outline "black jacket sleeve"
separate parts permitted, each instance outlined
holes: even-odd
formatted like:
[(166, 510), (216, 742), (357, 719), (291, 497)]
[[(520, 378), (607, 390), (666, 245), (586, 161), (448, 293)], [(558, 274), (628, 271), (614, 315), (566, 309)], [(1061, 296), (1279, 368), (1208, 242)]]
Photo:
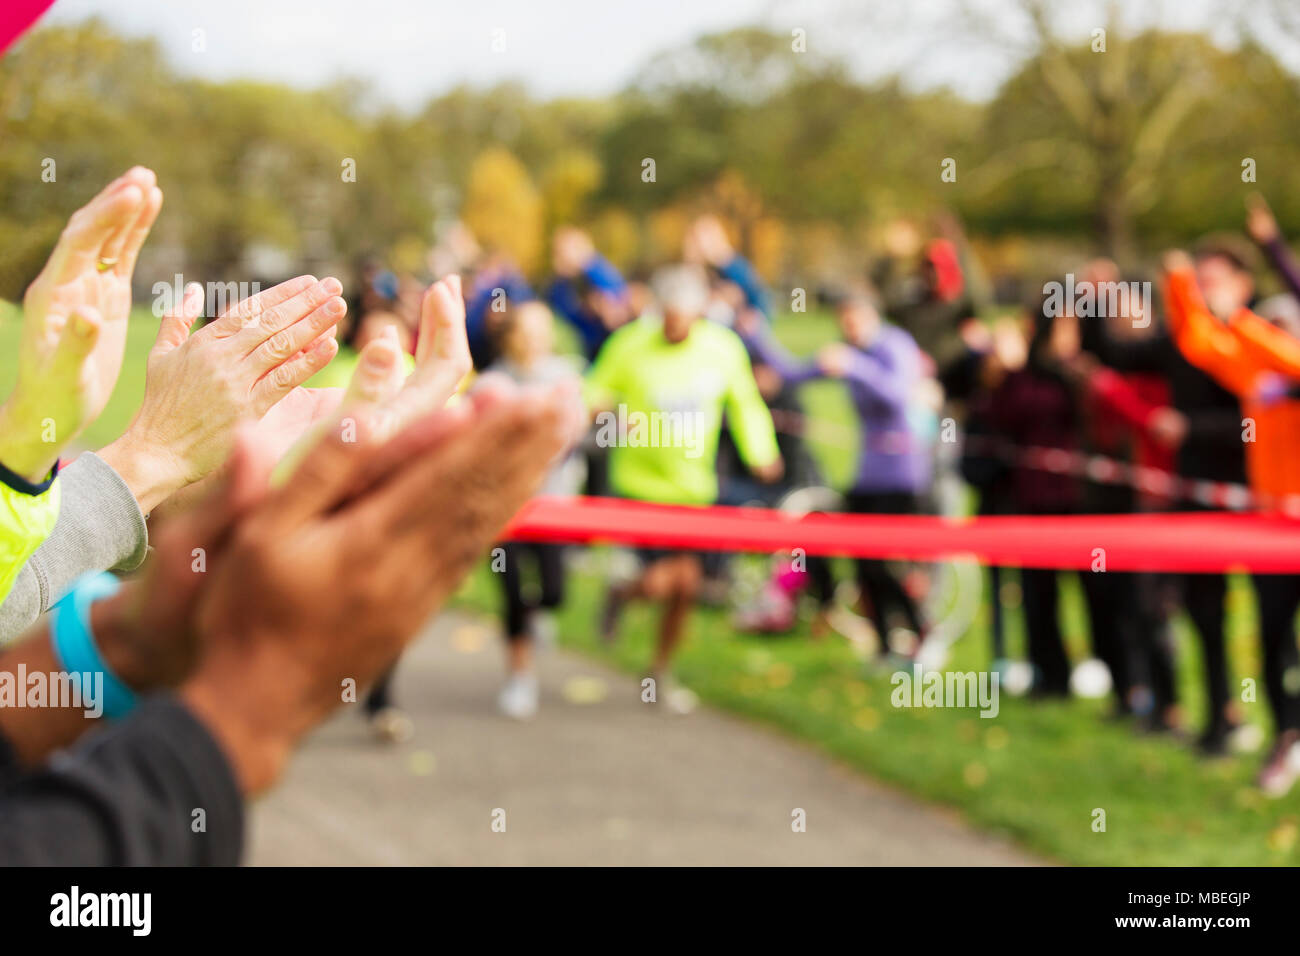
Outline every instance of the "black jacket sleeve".
[(9, 746), (0, 739), (0, 865), (234, 865), (239, 862), (243, 839), (243, 801), (228, 762), (208, 730), (184, 707), (171, 697), (159, 697), (143, 702), (131, 716), (118, 725), (84, 739), (72, 749), (55, 755), (41, 770), (24, 775), (17, 772)]

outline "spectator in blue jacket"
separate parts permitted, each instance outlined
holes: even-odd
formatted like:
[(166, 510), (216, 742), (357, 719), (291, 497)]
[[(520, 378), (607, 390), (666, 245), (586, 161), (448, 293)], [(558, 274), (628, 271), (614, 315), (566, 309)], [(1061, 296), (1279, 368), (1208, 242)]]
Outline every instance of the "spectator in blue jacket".
[(593, 360), (610, 333), (633, 317), (626, 282), (617, 268), (597, 252), (589, 236), (581, 230), (573, 227), (563, 227), (556, 231), (553, 241), (553, 265), (556, 276), (548, 292), (547, 299), (553, 310), (574, 327), (580, 338), (584, 354), (589, 361)]
[(534, 300), (536, 296), (527, 280), (512, 261), (502, 255), (489, 259), (475, 275), (466, 298), (466, 331), (474, 368), (481, 370), (492, 364), (497, 358), (495, 346), (497, 326), (510, 307)]
[(772, 311), (770, 296), (753, 265), (734, 249), (720, 220), (714, 216), (708, 215), (697, 218), (688, 231), (684, 241), (684, 257), (686, 261), (706, 265), (727, 281), (735, 284), (744, 294), (746, 308), (756, 310), (769, 319)]

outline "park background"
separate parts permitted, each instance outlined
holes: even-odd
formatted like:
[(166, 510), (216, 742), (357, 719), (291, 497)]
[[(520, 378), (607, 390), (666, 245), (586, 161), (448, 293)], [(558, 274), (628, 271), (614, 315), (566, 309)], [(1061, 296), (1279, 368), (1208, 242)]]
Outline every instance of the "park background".
[[(988, 314), (1007, 310), (1033, 282), (1100, 252), (1140, 271), (1164, 248), (1216, 230), (1240, 231), (1246, 192), (1263, 191), (1287, 235), (1300, 235), (1300, 13), (1284, 0), (1220, 4), (989, 2), (922, 4), (753, 4), (752, 16), (633, 61), (613, 92), (539, 94), (532, 75), (492, 84), (453, 84), (414, 103), (347, 73), (316, 86), (249, 76), (213, 80), (189, 68), (193, 57), (221, 58), (220, 46), (177, 22), (157, 34), (116, 23), (106, 4), (80, 3), (104, 18), (57, 15), (0, 60), (0, 390), (13, 384), (18, 298), (46, 257), (67, 215), (116, 174), (136, 162), (156, 169), (167, 203), (137, 270), (137, 302), (123, 375), (108, 411), (83, 439), (89, 449), (115, 438), (138, 405), (156, 322), (148, 307), (155, 281), (273, 281), (291, 273), (337, 274), (348, 284), (366, 259), (417, 274), (428, 270), (428, 251), (460, 220), (538, 279), (546, 274), (553, 227), (580, 224), (615, 264), (634, 274), (676, 257), (686, 225), (700, 211), (718, 212), (781, 302), (854, 273), (905, 237), (962, 223)], [(1030, 703), (1005, 697), (997, 720), (953, 710), (894, 710), (887, 674), (867, 672), (851, 647), (835, 641), (737, 636), (722, 610), (703, 610), (681, 660), (681, 678), (708, 702), (765, 723), (922, 798), (959, 808), (969, 820), (1057, 861), (1118, 864), (1300, 864), (1300, 802), (1266, 800), (1252, 785), (1255, 757), (1199, 762), (1189, 746), (1104, 720), (1102, 702)], [(581, 565), (561, 620), (561, 642), (636, 674), (649, 654), (652, 612), (632, 610), (617, 648), (599, 646), (593, 628), (602, 585), (595, 563)], [(1250, 588), (1239, 580), (1231, 593), (1230, 650), (1234, 678), (1259, 673)], [(478, 44), (479, 56), (509, 58), (520, 37), (503, 14), (503, 35), (460, 27), (453, 7), (442, 6), (442, 44)], [(777, 309), (776, 334), (801, 355), (836, 336), (830, 316)], [(1195, 727), (1203, 717), (1197, 644), (1178, 620), (1180, 683)], [(811, 415), (851, 432), (851, 411), (834, 383), (805, 391)], [(950, 669), (988, 666), (986, 613), (955, 646)], [(401, 3), (337, 11), (334, 43), (348, 43), (348, 17), (392, 16), (390, 31), (402, 32)], [(853, 457), (849, 444), (812, 440), (832, 483), (843, 485)], [(1076, 661), (1086, 655), (1086, 619), (1076, 588), (1066, 585), (1068, 639)], [(460, 605), (491, 613), (497, 594), (485, 567), (465, 586)], [(574, 24), (560, 60), (619, 38)], [(946, 63), (997, 82), (934, 81)], [(657, 13), (627, 5), (625, 32)], [(1108, 832), (1091, 831), (1092, 808), (1107, 808)], [(1019, 614), (1011, 607), (1011, 647), (1022, 647)], [(944, 159), (956, 159), (956, 181), (940, 178)], [(1243, 183), (1243, 159), (1253, 159), (1256, 183)], [(645, 158), (655, 160), (655, 181), (642, 179)], [(1250, 704), (1250, 719), (1266, 721), (1265, 706)], [(52, 157), (56, 181), (41, 179)]]

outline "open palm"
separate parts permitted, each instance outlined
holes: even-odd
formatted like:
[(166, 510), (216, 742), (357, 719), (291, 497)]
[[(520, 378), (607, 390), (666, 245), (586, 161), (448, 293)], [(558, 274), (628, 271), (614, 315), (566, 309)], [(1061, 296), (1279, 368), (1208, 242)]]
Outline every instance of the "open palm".
[(141, 247), (161, 207), (162, 194), (151, 171), (136, 167), (112, 183), (71, 218), (44, 269), (25, 293), (19, 381), (9, 403), (11, 424), (37, 430), (52, 457), (102, 412), (115, 385), (122, 363), (131, 299), (131, 276)]

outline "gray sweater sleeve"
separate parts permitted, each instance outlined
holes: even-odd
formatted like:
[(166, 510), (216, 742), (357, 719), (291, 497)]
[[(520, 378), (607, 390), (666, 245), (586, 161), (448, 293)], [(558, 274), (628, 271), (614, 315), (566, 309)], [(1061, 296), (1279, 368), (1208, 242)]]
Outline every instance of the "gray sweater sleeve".
[(128, 486), (109, 465), (92, 453), (85, 452), (59, 474), (62, 487), (60, 512), (53, 531), (20, 571), (8, 596), (0, 606), (0, 644), (27, 630), (82, 574), (105, 570), (130, 571), (142, 564), (148, 543), (146, 522)]

